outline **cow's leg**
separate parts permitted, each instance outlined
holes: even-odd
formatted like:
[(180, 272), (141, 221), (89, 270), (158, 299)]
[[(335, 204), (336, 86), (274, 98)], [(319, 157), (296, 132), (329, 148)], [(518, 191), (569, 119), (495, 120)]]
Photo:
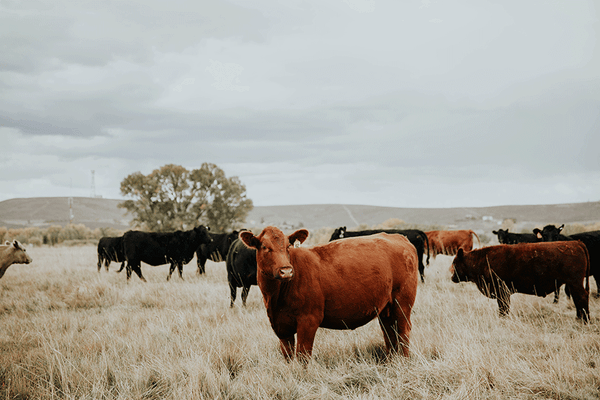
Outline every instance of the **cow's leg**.
[(180, 279), (184, 280), (183, 275), (182, 277), (183, 269), (183, 262), (178, 262), (177, 264), (177, 268)]
[(242, 291), (242, 299), (243, 305), (245, 308), (246, 304), (246, 301), (249, 294), (250, 286), (243, 286)]
[(312, 354), (313, 345), (316, 332), (323, 318), (322, 312), (320, 315), (306, 315), (298, 317), (297, 322), (297, 357), (300, 362), (308, 362)]
[(281, 338), (280, 339), (280, 347), (283, 355), (286, 360), (287, 361), (288, 361), (292, 360), (294, 356), (295, 346), (295, 339), (294, 335), (289, 336), (291, 337)]
[(207, 260), (204, 256), (200, 254), (197, 258), (197, 264), (198, 268), (197, 273), (199, 275), (205, 274), (205, 265)]
[(560, 288), (561, 286), (557, 284), (559, 283), (555, 281), (555, 288), (553, 304), (554, 302), (555, 304), (559, 302)]
[(124, 269), (125, 265), (125, 261), (123, 261), (122, 263), (121, 261), (121, 266), (119, 270), (115, 272), (119, 273)]
[(418, 267), (421, 280), (422, 283), (424, 283), (424, 271), (425, 267), (423, 263), (423, 251), (419, 250), (418, 252), (417, 250), (418, 260)]
[(98, 256), (98, 261), (97, 265), (98, 271), (99, 272), (101, 271), (102, 263), (103, 259), (102, 261), (102, 257), (99, 253)]
[(132, 265), (131, 267), (132, 269), (143, 282), (147, 282), (147, 280), (143, 277), (140, 265)]
[(575, 305), (577, 313), (577, 319), (582, 319), (584, 323), (589, 323), (589, 293), (583, 286), (581, 282), (576, 283), (571, 285), (567, 284), (570, 288), (571, 296)]
[(233, 307), (236, 299), (237, 293), (237, 287), (233, 285), (234, 284), (230, 281), (229, 283), (231, 300), (230, 303), (230, 307)]
[[(378, 318), (379, 323), (383, 333), (386, 350), (388, 354), (398, 351), (398, 322), (396, 318), (391, 315), (392, 313), (388, 309), (384, 309)], [(390, 306), (386, 307), (390, 309)]]
[(127, 281), (131, 280), (130, 279), (132, 274), (132, 268), (130, 263), (128, 261), (127, 264), (126, 271)]
[(592, 275), (593, 276), (596, 283), (597, 288), (596, 292), (594, 296), (596, 298), (600, 298), (600, 271), (599, 271)]
[(404, 297), (399, 299), (395, 299), (393, 304), (388, 305), (379, 315), (379, 320), (380, 326), (383, 332), (386, 350), (389, 354), (401, 351), (404, 356), (408, 357), (409, 353), (409, 340), (411, 328), (410, 316), (411, 312), (411, 308), (408, 301)]
[(174, 271), (176, 267), (175, 263), (173, 262), (171, 262), (169, 270), (169, 275), (168, 273), (167, 281), (169, 281), (171, 277), (171, 276)]

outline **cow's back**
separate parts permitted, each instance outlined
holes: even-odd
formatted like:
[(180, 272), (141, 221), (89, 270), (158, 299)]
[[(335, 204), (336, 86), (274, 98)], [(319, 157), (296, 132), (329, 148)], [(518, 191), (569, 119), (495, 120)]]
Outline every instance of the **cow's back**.
[(307, 249), (302, 248), (290, 250), (291, 261), (297, 273), (297, 280), (302, 282), (301, 286), (296, 288), (299, 295), (321, 301), (324, 305), (324, 315), (321, 327), (337, 329), (352, 329), (365, 324), (374, 318), (390, 303), (394, 292), (403, 291), (409, 299), (415, 297), (418, 278), (418, 262), (415, 248), (406, 237), (396, 234), (390, 235), (381, 233), (376, 235), (346, 239)]

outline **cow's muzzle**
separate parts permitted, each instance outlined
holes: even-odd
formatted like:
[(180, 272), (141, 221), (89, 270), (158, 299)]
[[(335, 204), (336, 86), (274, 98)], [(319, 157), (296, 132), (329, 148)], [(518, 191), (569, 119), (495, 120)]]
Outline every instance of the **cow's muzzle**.
[(284, 267), (280, 269), (279, 269), (277, 278), (283, 280), (287, 280), (291, 279), (294, 275), (294, 271), (292, 267), (290, 266), (288, 267)]

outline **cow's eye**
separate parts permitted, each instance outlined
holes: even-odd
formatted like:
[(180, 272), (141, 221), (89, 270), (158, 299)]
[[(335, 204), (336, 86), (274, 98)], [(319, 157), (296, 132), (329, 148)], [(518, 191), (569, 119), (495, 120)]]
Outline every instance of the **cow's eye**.
[(266, 252), (270, 251), (269, 250), (266, 246), (262, 245), (261, 247), (263, 251), (264, 250)]

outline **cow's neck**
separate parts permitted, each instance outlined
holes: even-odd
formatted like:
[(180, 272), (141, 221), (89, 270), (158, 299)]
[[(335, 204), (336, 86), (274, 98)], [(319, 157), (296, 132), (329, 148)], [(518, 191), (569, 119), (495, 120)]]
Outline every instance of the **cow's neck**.
[(291, 281), (287, 282), (278, 281), (273, 279), (268, 279), (262, 278), (258, 283), (261, 290), (266, 308), (271, 312), (276, 311), (283, 306), (283, 300), (286, 294), (289, 290), (292, 283)]
[(11, 254), (5, 254), (8, 252), (5, 252), (2, 256), (2, 263), (0, 263), (0, 278), (2, 278), (8, 267), (13, 264), (13, 255)]

